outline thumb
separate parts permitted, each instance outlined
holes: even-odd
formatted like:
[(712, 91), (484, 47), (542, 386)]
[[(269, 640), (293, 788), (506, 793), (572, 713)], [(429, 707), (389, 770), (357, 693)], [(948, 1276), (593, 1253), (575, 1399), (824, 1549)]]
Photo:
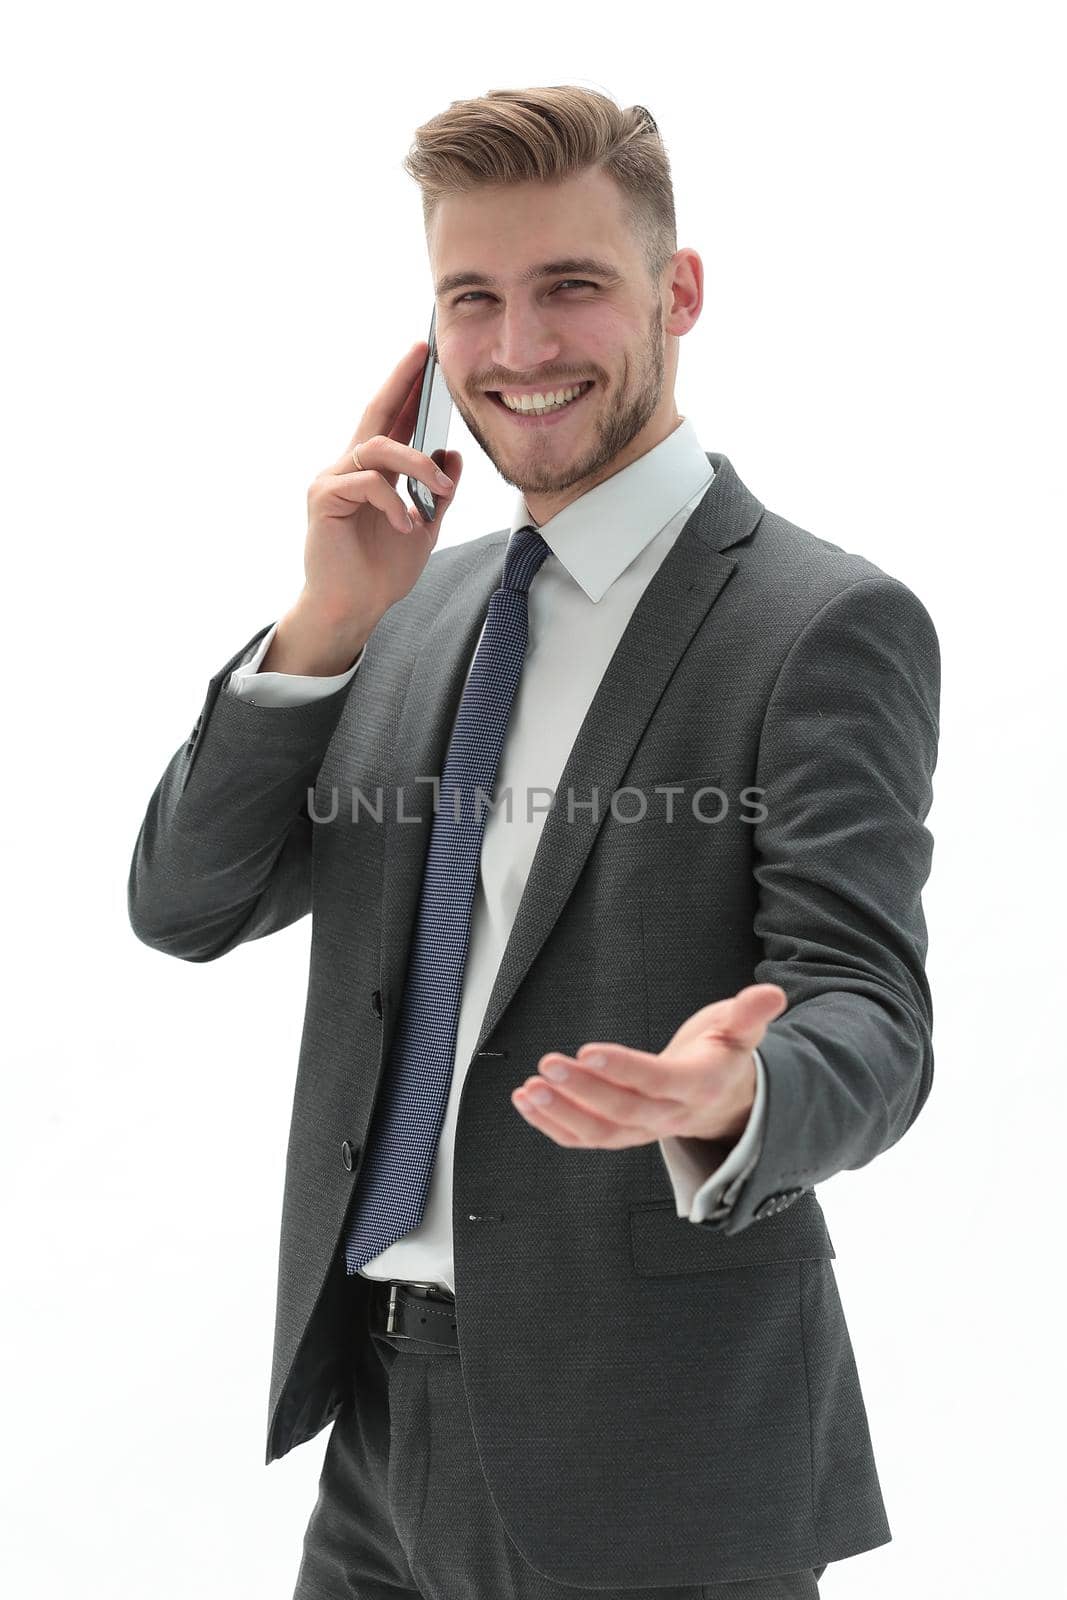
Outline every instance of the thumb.
[(737, 995), (707, 1004), (685, 1020), (669, 1041), (668, 1049), (689, 1044), (696, 1040), (704, 1041), (717, 1039), (730, 1045), (754, 1047), (762, 1037), (767, 1024), (785, 1008), (788, 1002), (785, 992), (779, 985), (757, 984), (744, 987)]
[(431, 452), (431, 457), (437, 464), (452, 480), (454, 485), (457, 485), (462, 474), (463, 462), (461, 454), (454, 450), (439, 449)]
[(746, 986), (731, 999), (714, 1032), (735, 1042), (739, 1046), (755, 1047), (763, 1037), (768, 1024), (788, 1007), (788, 999), (784, 990), (778, 985), (764, 983)]
[(436, 513), (433, 523), (428, 525), (436, 529), (441, 525), (454, 500), (462, 472), (462, 458), (458, 451), (449, 451), (442, 448), (431, 452), (431, 458), (442, 471), (452, 480), (453, 488), (442, 493), (435, 490)]
[(449, 491), (434, 489), (434, 520), (423, 525), (427, 532), (432, 531), (435, 540), (456, 496), (456, 488), (459, 484), (459, 473), (455, 466), (459, 459), (459, 450), (431, 450), (429, 459), (454, 481)]

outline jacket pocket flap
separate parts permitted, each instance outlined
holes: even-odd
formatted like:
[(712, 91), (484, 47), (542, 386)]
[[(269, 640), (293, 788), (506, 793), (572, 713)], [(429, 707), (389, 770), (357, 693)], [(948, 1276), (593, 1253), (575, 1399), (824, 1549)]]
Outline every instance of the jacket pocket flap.
[(836, 1257), (821, 1208), (811, 1189), (787, 1209), (753, 1223), (734, 1236), (717, 1229), (706, 1228), (678, 1215), (674, 1201), (634, 1205), (630, 1207), (631, 1243), (635, 1272), (649, 1276), (686, 1272), (712, 1271), (791, 1262), (803, 1259)]

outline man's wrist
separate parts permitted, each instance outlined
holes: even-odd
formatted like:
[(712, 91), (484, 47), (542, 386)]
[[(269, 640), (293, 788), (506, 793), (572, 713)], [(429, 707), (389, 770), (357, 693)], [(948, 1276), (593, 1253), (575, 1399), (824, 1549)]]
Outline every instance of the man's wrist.
[(750, 1054), (743, 1068), (743, 1074), (746, 1084), (746, 1099), (730, 1123), (718, 1134), (716, 1142), (721, 1142), (728, 1152), (739, 1142), (747, 1127), (750, 1120), (756, 1097), (757, 1074), (754, 1054)]
[(270, 671), (291, 675), (328, 677), (344, 673), (352, 667), (373, 631), (374, 621), (351, 618), (339, 621), (324, 618), (302, 596), (279, 621), (274, 638), (259, 668), (260, 672)]

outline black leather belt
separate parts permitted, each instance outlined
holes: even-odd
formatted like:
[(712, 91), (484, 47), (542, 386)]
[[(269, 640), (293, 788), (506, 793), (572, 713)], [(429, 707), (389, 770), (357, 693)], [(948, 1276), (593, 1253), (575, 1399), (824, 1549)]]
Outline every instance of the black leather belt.
[(370, 1329), (374, 1333), (396, 1339), (412, 1338), (458, 1349), (458, 1343), (454, 1296), (436, 1285), (412, 1283), (394, 1280), (377, 1280), (372, 1287), (370, 1302)]

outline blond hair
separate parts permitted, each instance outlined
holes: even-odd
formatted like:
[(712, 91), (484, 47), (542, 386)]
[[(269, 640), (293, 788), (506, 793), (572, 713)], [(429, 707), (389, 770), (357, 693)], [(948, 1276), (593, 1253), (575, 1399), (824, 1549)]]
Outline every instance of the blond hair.
[(596, 166), (605, 172), (622, 190), (630, 226), (639, 243), (650, 280), (654, 285), (677, 249), (674, 198), (668, 158), (654, 119), (643, 105), (623, 109), (604, 94), (576, 86), (565, 85), (521, 90), (493, 90), (479, 98), (452, 102), (448, 108), (420, 127), (402, 167), (421, 189), (424, 226), (428, 237), (439, 201), (448, 193), (465, 193), (482, 186), (532, 181), (557, 182)]

